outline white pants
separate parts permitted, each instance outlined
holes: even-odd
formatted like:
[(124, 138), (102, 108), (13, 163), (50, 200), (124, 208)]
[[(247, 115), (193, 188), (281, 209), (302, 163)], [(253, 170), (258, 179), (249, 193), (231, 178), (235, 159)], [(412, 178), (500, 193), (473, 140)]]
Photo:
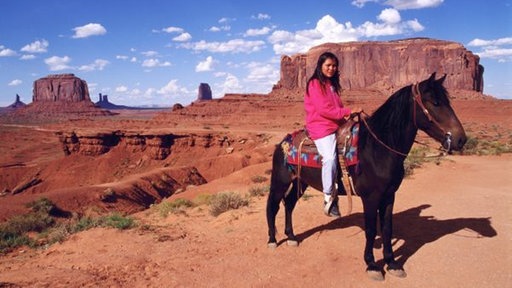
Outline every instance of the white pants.
[(321, 171), (322, 179), (323, 191), (324, 195), (331, 195), (334, 189), (334, 181), (337, 175), (337, 163), (336, 145), (337, 147), (336, 138), (336, 134), (334, 133), (319, 139), (313, 141), (314, 142), (320, 155), (322, 156), (322, 173)]

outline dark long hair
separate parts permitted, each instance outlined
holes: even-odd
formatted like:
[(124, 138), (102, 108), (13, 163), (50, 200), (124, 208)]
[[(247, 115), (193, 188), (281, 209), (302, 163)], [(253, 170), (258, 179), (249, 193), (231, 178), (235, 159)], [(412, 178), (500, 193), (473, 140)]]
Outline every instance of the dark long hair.
[[(309, 94), (308, 90), (310, 82), (315, 79), (318, 79), (321, 84), (321, 88), (324, 95), (326, 91), (324, 91), (327, 80), (329, 80), (335, 91), (339, 93), (341, 90), (341, 85), (339, 79), (339, 61), (336, 55), (330, 52), (325, 52), (319, 56), (315, 70), (312, 76), (308, 79), (306, 87), (306, 95)], [(338, 69), (333, 76), (329, 78), (325, 76), (322, 72), (322, 66), (327, 59), (330, 59), (335, 61)]]

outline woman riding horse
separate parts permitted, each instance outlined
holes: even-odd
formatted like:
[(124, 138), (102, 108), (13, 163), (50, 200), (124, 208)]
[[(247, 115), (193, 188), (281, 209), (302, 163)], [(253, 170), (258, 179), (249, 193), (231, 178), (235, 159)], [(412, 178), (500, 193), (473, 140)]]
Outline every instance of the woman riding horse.
[[(419, 83), (403, 87), (392, 95), (369, 117), (362, 117), (359, 127), (358, 157), (359, 161), (357, 165), (348, 167), (348, 171), (353, 181), (357, 195), (361, 197), (363, 205), (366, 242), (364, 252), (364, 259), (367, 266), (366, 271), (372, 279), (383, 279), (382, 269), (376, 264), (373, 252), (374, 243), (377, 233), (377, 218), (379, 218), (383, 245), (383, 255), (388, 273), (400, 277), (405, 277), (406, 274), (401, 264), (396, 261), (392, 249), (392, 218), (395, 195), (404, 177), (404, 161), (411, 149), (419, 128), (432, 138), (439, 142), (448, 150), (461, 150), (467, 140), (463, 127), (451, 107), (447, 92), (443, 85), (446, 75), (436, 81), (434, 72), (429, 78)], [(268, 247), (277, 247), (275, 220), (281, 200), (285, 209), (285, 232), (289, 245), (298, 245), (298, 240), (293, 232), (292, 221), (292, 213), (297, 201), (307, 187), (311, 186), (317, 190), (322, 191), (321, 168), (302, 167), (299, 172), (296, 165), (288, 164), (280, 142), (274, 152), (270, 191), (267, 202)]]

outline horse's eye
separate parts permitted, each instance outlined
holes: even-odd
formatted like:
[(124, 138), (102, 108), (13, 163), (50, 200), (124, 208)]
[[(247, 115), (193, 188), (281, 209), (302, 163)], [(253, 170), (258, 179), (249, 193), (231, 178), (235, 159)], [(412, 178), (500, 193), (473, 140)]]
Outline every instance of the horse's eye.
[(440, 102), (439, 101), (434, 99), (434, 100), (431, 101), (434, 106), (438, 107), (440, 104)]

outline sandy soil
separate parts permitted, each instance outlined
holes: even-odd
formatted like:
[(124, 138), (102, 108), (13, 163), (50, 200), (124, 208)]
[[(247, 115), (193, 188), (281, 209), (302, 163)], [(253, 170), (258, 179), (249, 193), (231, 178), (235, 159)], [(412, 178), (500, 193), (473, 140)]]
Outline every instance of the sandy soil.
[[(321, 194), (314, 190), (307, 190), (308, 197), (300, 200), (294, 213), (295, 231), (301, 241), (299, 247), (288, 247), (284, 241), (274, 250), (266, 248), (267, 232), (265, 216), (266, 197), (253, 197), (249, 206), (213, 217), (206, 206), (195, 207), (164, 218), (150, 209), (133, 215), (139, 224), (137, 228), (125, 231), (98, 228), (72, 235), (68, 240), (43, 249), (22, 248), (0, 257), (0, 287), (294, 287), (506, 287), (512, 283), (510, 268), (512, 261), (512, 228), (510, 223), (512, 202), (512, 154), (498, 156), (478, 156), (450, 155), (438, 165), (431, 163), (415, 171), (414, 175), (404, 181), (397, 195), (394, 220), (394, 248), (398, 261), (403, 263), (408, 276), (402, 280), (386, 274), (385, 282), (375, 282), (367, 278), (362, 257), (364, 244), (363, 217), (360, 199), (355, 198), (352, 214), (334, 220), (323, 215)], [(17, 129), (8, 133), (3, 130), (1, 149), (12, 153), (3, 154), (1, 164), (25, 167), (52, 167), (62, 156), (55, 139), (42, 131), (26, 134)], [(511, 124), (509, 116), (512, 109), (510, 102), (484, 101), (476, 103), (456, 103), (455, 108), (468, 131), (492, 139), (498, 134), (509, 140)], [(170, 198), (182, 197), (191, 198), (198, 194), (231, 191), (244, 194), (251, 188), (269, 183), (254, 183), (250, 180), (253, 175), (268, 175), (270, 160), (244, 168), (200, 186), (192, 187)], [(278, 135), (289, 131), (301, 119), (283, 119), (281, 126), (263, 128), (248, 122), (232, 129), (246, 132), (253, 129)], [(4, 212), (16, 202), (16, 196), (0, 197), (0, 207)], [(278, 213), (278, 241), (284, 239), (283, 210)], [(378, 240), (375, 254), (381, 265), (381, 248)], [(38, 149), (30, 148), (30, 141), (39, 141)], [(276, 135), (268, 144), (269, 148), (280, 139)], [(221, 120), (209, 125), (232, 123)], [(4, 139), (13, 137), (19, 141), (9, 142)], [(347, 202), (342, 198), (342, 212)]]

